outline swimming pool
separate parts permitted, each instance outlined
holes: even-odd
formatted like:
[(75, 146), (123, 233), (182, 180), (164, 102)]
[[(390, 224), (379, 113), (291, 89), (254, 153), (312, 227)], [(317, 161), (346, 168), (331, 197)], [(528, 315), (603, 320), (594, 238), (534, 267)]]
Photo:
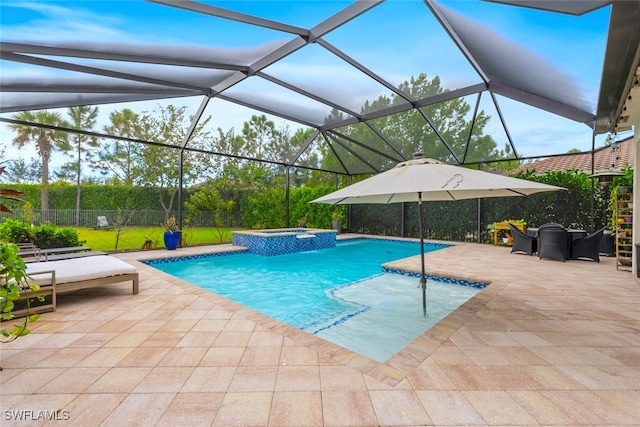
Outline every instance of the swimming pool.
[[(445, 286), (439, 292), (450, 290), (463, 291), (460, 298), (443, 298), (454, 303), (444, 308), (444, 314), (431, 303), (431, 299), (435, 300), (436, 282), (428, 280), (428, 318), (422, 317), (421, 292), (417, 287), (417, 277), (391, 273), (382, 273), (381, 264), (419, 254), (419, 244), (414, 242), (366, 238), (341, 240), (332, 248), (267, 257), (243, 252), (207, 254), (187, 257), (150, 260), (145, 262), (149, 265), (293, 326), (314, 334), (378, 361), (384, 361), (447, 314), (479, 291), (479, 287), (439, 283), (438, 287)], [(361, 332), (364, 327), (359, 323), (368, 324), (382, 339), (375, 340)], [(425, 253), (451, 245), (425, 243)], [(383, 325), (370, 325), (372, 319)], [(403, 317), (398, 327), (398, 315)], [(382, 351), (372, 350), (385, 347)], [(396, 325), (395, 330), (388, 325)]]

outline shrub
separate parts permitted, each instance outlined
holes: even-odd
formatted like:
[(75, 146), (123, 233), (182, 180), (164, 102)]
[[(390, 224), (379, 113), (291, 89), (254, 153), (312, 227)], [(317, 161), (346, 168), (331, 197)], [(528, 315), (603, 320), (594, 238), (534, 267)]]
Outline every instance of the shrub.
[(38, 247), (43, 249), (73, 246), (79, 246), (85, 243), (87, 241), (80, 241), (77, 234), (76, 230), (72, 228), (58, 228), (48, 223), (34, 227), (34, 238), (33, 243)]
[(5, 218), (3, 222), (0, 225), (0, 240), (13, 243), (32, 242), (34, 241), (33, 231), (31, 225), (19, 220), (9, 218)]
[(58, 228), (48, 223), (43, 224), (34, 227), (22, 221), (8, 218), (0, 225), (0, 240), (16, 243), (32, 243), (41, 249), (72, 246), (80, 246), (87, 241), (80, 241), (76, 230), (70, 227), (64, 228)]
[(79, 240), (77, 232), (74, 228), (67, 227), (65, 228), (60, 228), (56, 230), (56, 238), (60, 241), (62, 246), (58, 246), (60, 247), (77, 246), (81, 246), (85, 244), (87, 240)]

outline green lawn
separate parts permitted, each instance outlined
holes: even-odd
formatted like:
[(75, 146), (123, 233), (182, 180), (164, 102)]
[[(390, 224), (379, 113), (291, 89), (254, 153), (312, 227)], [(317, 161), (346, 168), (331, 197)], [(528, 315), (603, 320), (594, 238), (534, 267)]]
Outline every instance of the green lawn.
[[(164, 244), (163, 239), (164, 229), (160, 227), (130, 227), (121, 230), (117, 249), (118, 251), (131, 250), (141, 250), (146, 241), (150, 239), (153, 248), (163, 248)], [(194, 245), (227, 243), (231, 242), (232, 235), (232, 231), (241, 230), (236, 228), (224, 228), (205, 227), (201, 228), (190, 228), (183, 230), (182, 235), (183, 246), (188, 245)], [(86, 240), (85, 245), (90, 247), (96, 251), (104, 251), (111, 252), (115, 251), (116, 243), (116, 232), (114, 229), (106, 230), (96, 230), (92, 228), (76, 228), (80, 240)]]

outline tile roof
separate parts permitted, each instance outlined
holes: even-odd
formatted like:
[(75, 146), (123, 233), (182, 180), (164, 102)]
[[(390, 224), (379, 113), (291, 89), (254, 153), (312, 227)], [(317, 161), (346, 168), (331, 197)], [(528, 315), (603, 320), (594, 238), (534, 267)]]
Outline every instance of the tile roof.
[[(574, 169), (585, 171), (587, 174), (591, 174), (591, 168), (592, 152), (582, 152), (574, 154), (570, 153), (565, 155), (549, 157), (515, 169), (509, 172), (510, 175), (525, 171), (534, 170), (539, 174), (543, 174), (550, 171), (556, 171)], [(633, 137), (631, 136), (619, 142), (619, 146), (614, 155), (611, 147), (607, 146), (596, 149), (594, 155), (594, 171), (614, 170), (618, 171), (625, 166), (634, 164), (634, 148)]]

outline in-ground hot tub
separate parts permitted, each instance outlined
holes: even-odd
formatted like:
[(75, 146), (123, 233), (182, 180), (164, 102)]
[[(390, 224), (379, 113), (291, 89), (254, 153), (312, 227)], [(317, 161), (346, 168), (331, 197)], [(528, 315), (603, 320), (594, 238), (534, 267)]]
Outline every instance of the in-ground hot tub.
[(247, 247), (250, 253), (266, 256), (270, 256), (335, 247), (337, 230), (298, 228), (288, 228), (286, 229), (274, 229), (258, 230), (238, 231), (232, 233), (232, 245), (241, 246)]

